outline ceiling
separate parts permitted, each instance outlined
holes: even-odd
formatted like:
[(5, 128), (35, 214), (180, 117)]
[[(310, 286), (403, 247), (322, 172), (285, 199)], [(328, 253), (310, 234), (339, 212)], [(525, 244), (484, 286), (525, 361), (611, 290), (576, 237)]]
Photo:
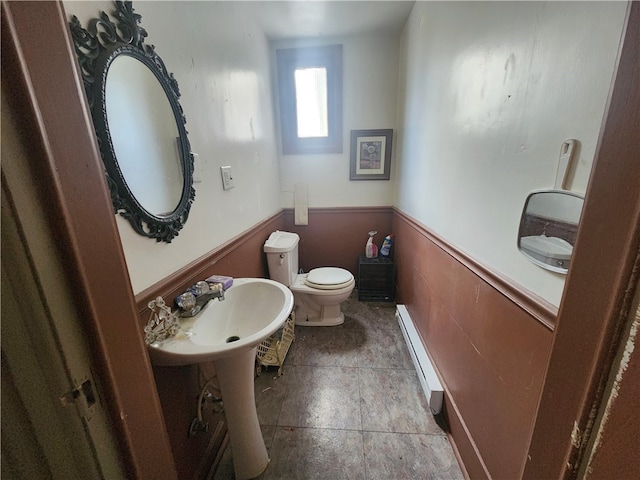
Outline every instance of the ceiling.
[(256, 2), (252, 6), (268, 38), (275, 40), (295, 38), (344, 36), (386, 32), (391, 33), (401, 32), (415, 2), (405, 0), (383, 1), (328, 1), (294, 0), (292, 1), (274, 1)]

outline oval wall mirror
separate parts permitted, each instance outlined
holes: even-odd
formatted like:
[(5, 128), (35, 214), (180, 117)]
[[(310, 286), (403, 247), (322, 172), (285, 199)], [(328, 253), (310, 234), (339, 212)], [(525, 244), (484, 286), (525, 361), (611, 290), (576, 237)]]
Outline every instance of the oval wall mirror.
[(561, 190), (542, 190), (531, 193), (526, 200), (521, 217), (518, 236), (518, 248), (527, 258), (540, 267), (559, 273), (566, 274), (569, 268), (584, 199), (583, 195)]
[(128, 219), (133, 228), (140, 234), (160, 241), (171, 242), (186, 222), (195, 194), (193, 187), (193, 160), (185, 126), (186, 120), (178, 100), (180, 96), (178, 84), (152, 46), (143, 43), (147, 33), (140, 25), (141, 16), (135, 13), (131, 2), (116, 1), (113, 15), (117, 23), (112, 22), (105, 12), (90, 22), (87, 31), (73, 15), (70, 26), (99, 145), (115, 212)]

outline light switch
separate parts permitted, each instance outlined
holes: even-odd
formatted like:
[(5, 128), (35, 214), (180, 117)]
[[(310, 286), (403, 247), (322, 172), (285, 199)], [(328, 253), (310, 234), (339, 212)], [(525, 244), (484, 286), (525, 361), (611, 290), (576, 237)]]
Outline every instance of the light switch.
[(202, 167), (200, 159), (199, 154), (195, 153), (192, 153), (193, 159), (194, 161), (193, 180), (194, 183), (200, 183), (202, 180)]
[(223, 166), (219, 168), (221, 168), (221, 172), (223, 187), (224, 190), (228, 190), (234, 188), (234, 183), (233, 178), (231, 174), (231, 166)]

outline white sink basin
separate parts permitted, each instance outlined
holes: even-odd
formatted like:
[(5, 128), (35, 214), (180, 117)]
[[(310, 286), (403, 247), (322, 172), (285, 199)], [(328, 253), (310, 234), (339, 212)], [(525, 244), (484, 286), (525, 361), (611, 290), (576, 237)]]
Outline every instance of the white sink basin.
[(275, 281), (258, 278), (243, 278), (234, 280), (233, 286), (227, 290), (223, 302), (216, 299), (210, 300), (196, 317), (180, 319), (182, 330), (177, 336), (148, 346), (151, 362), (157, 366), (178, 366), (212, 361), (225, 357), (232, 356), (242, 350), (252, 349), (276, 331), (281, 326), (292, 310), (293, 304), (293, 295), (287, 287)]
[(221, 392), (231, 445), (236, 480), (247, 480), (259, 476), (265, 469), (269, 461), (257, 415), (254, 391), (255, 360), (257, 345), (276, 331), (284, 322), (292, 310), (294, 301), (292, 292), (286, 286), (271, 280), (256, 278), (234, 279), (233, 285), (225, 293), (225, 300), (212, 299), (195, 317), (180, 319), (182, 331), (174, 337), (147, 346), (151, 361), (155, 366), (179, 366), (213, 361)]

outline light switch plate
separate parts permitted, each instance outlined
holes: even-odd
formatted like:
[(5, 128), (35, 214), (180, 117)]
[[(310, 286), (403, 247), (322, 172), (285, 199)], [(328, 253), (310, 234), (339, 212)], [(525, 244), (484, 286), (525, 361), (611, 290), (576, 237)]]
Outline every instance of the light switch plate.
[(219, 168), (221, 169), (221, 171), (222, 181), (224, 190), (228, 190), (234, 188), (234, 183), (233, 178), (231, 174), (231, 166), (223, 166)]
[(195, 183), (200, 183), (202, 180), (202, 166), (200, 160), (199, 154), (195, 153), (192, 152), (193, 160), (194, 160), (193, 181)]

